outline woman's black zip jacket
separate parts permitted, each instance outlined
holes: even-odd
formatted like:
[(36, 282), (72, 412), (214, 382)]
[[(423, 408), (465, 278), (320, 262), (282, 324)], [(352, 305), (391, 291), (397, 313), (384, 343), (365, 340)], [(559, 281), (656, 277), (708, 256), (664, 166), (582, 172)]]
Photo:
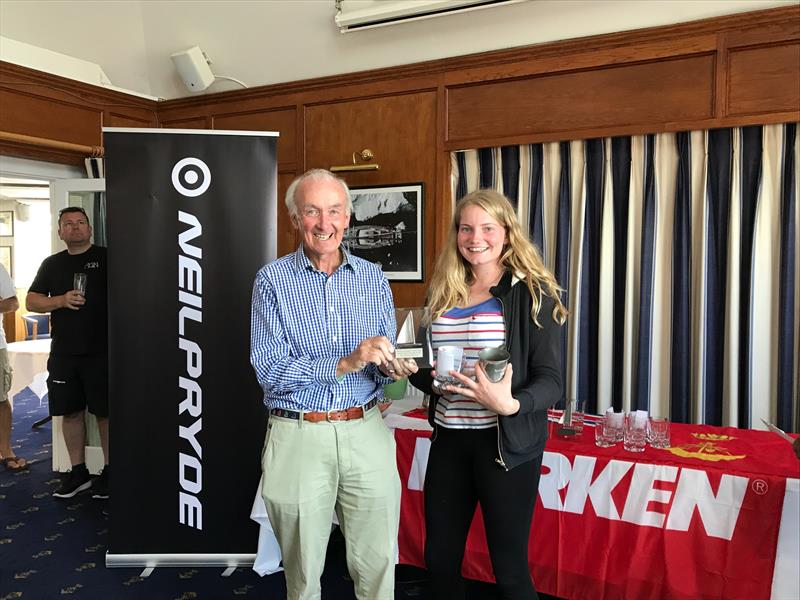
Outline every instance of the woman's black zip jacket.
[[(497, 286), (490, 289), (490, 293), (501, 301), (505, 326), (506, 346), (510, 354), (513, 367), (512, 394), (520, 403), (520, 409), (516, 414), (508, 416), (498, 415), (498, 456), (495, 462), (507, 470), (533, 459), (542, 454), (548, 434), (547, 419), (547, 409), (555, 404), (562, 396), (561, 363), (561, 326), (551, 318), (555, 303), (551, 297), (543, 295), (538, 317), (541, 329), (531, 319), (531, 294), (524, 280), (513, 279), (510, 272), (506, 271)], [(409, 377), (412, 384), (425, 393), (430, 394), (428, 420), (435, 430), (434, 417), (439, 398), (432, 389), (431, 368), (421, 370)]]

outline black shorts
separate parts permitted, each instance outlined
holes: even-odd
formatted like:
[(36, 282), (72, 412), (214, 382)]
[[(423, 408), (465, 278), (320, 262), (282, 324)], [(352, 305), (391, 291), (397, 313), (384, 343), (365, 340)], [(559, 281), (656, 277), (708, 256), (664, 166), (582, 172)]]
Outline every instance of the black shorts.
[(48, 380), (47, 378), (50, 415), (55, 416), (62, 416), (78, 412), (88, 408), (89, 412), (99, 417), (108, 417), (108, 359), (106, 355), (70, 356), (51, 356), (48, 361)]

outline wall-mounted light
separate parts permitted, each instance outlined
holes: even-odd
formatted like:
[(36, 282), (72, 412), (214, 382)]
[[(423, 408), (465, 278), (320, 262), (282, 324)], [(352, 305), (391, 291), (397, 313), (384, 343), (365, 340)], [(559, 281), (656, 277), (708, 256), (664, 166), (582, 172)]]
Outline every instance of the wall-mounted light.
[(333, 172), (372, 171), (373, 170), (379, 170), (379, 164), (370, 162), (374, 157), (373, 153), (370, 149), (366, 148), (360, 151), (352, 152), (352, 165), (343, 165), (331, 166), (329, 170)]

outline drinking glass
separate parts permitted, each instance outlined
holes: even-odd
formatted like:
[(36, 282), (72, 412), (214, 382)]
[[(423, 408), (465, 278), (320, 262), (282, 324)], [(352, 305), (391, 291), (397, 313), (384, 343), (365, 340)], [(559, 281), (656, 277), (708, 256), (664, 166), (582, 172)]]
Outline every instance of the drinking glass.
[[(565, 425), (567, 425), (574, 429), (577, 435), (581, 435), (583, 431), (586, 401), (583, 399), (568, 399), (569, 407), (567, 416), (565, 416)], [(570, 423), (566, 423), (568, 419)]]
[(670, 422), (668, 418), (662, 417), (650, 417), (650, 443), (653, 448), (665, 449), (670, 447)]
[(599, 447), (605, 448), (613, 446), (616, 442), (614, 429), (610, 425), (610, 420), (606, 416), (595, 423), (595, 444)]
[(85, 297), (86, 291), (87, 277), (86, 273), (80, 272), (74, 273), (73, 280), (73, 289)]
[(626, 451), (633, 452), (644, 452), (646, 441), (647, 419), (642, 419), (639, 414), (632, 412), (625, 415), (624, 429), (623, 434), (623, 447)]
[(612, 436), (615, 442), (622, 442), (624, 435), (624, 413), (611, 411), (606, 413), (605, 420), (606, 418), (606, 426), (609, 430), (609, 435)]

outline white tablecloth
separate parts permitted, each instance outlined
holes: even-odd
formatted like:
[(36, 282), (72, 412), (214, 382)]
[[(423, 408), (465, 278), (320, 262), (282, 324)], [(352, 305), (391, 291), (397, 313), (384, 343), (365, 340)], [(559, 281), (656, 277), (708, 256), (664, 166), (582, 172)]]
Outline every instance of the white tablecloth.
[(41, 399), (46, 392), (47, 362), (50, 350), (50, 339), (39, 339), (9, 343), (6, 347), (13, 372), (12, 383), (8, 398), (11, 398), (26, 387), (30, 387), (37, 395)]

